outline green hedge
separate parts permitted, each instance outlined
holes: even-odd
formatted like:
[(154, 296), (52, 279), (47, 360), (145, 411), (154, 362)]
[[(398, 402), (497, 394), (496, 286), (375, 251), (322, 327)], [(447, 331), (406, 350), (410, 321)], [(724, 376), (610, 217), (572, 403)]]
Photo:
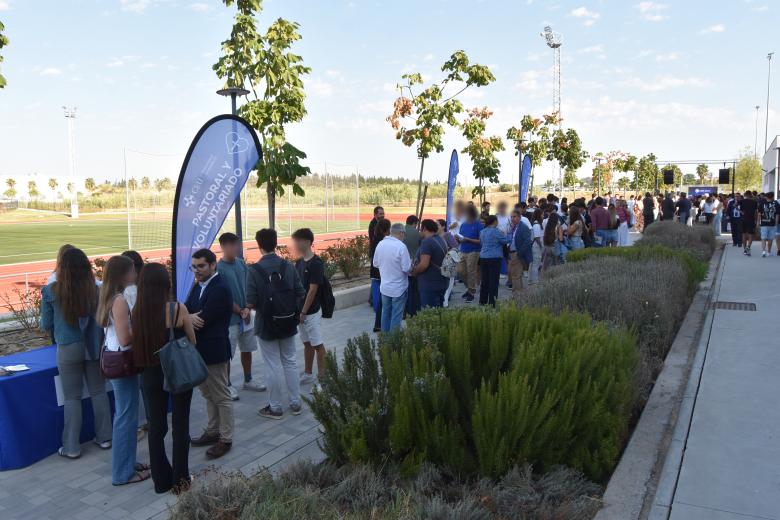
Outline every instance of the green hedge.
[(681, 250), (689, 253), (699, 260), (706, 261), (712, 256), (716, 246), (716, 241), (712, 229), (708, 226), (689, 226), (670, 221), (658, 221), (645, 228), (641, 239), (635, 243), (635, 246), (662, 245), (677, 250)]
[(653, 245), (639, 242), (635, 246), (618, 248), (588, 248), (570, 252), (566, 259), (567, 263), (575, 263), (584, 261), (591, 258), (618, 257), (633, 261), (644, 261), (652, 259), (667, 259), (679, 262), (685, 269), (688, 279), (689, 290), (695, 291), (699, 283), (705, 279), (708, 269), (708, 265), (686, 250), (676, 249), (663, 245)]
[(497, 311), (478, 309), (427, 310), (408, 322), (408, 327), (372, 341), (366, 334), (348, 343), (341, 369), (331, 355), (321, 379), (324, 391), (315, 393), (310, 407), (325, 429), (323, 449), (334, 463), (397, 461), (408, 475), (416, 472), (424, 462), (439, 465), (461, 475), (479, 474), (498, 478), (515, 465), (529, 464), (541, 472), (563, 463), (595, 480), (605, 480), (615, 465), (627, 433), (633, 398), (632, 380), (636, 362), (636, 341), (632, 333), (593, 322), (587, 314), (566, 313), (556, 316), (546, 310), (506, 306)]

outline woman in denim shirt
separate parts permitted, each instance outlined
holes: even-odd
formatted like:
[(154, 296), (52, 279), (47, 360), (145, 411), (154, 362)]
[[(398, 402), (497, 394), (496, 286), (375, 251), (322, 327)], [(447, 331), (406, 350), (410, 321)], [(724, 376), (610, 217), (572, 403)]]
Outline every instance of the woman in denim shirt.
[(503, 246), (508, 244), (509, 240), (505, 233), (497, 228), (498, 221), (496, 215), (487, 215), (485, 222), (485, 227), (480, 233), (480, 261), (481, 279), (479, 303), (482, 305), (489, 304), (494, 306), (498, 295), (499, 281), (502, 261), (504, 257), (503, 252)]
[(94, 315), (97, 301), (97, 287), (91, 265), (83, 251), (74, 248), (64, 252), (56, 270), (57, 280), (42, 289), (40, 329), (53, 333), (57, 348), (56, 359), (64, 397), (64, 427), (62, 435), (62, 446), (57, 453), (64, 457), (74, 459), (80, 456), (80, 437), (82, 422), (82, 397), (83, 379), (86, 379), (93, 409), (96, 436), (95, 443), (103, 449), (111, 448), (112, 423), (109, 403), (105, 388), (105, 381), (101, 375), (97, 353), (87, 353), (84, 336), (79, 325), (79, 318)]

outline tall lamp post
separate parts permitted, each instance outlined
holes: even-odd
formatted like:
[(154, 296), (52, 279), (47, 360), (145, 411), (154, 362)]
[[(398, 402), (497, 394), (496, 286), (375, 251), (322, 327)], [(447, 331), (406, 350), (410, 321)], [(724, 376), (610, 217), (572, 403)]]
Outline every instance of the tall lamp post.
[(769, 113), (770, 107), (770, 93), (771, 71), (771, 62), (774, 52), (767, 53), (768, 66), (767, 89), (766, 113), (765, 132), (765, 139), (764, 150), (766, 151), (767, 148)]
[(68, 135), (68, 150), (69, 154), (68, 165), (69, 175), (72, 187), (71, 194), (71, 218), (78, 219), (79, 215), (77, 195), (77, 184), (75, 176), (75, 122), (77, 107), (69, 108), (63, 105), (64, 115), (67, 121)]
[(601, 194), (601, 182), (602, 172), (600, 167), (601, 161), (601, 157), (597, 157), (596, 159), (597, 165), (597, 194), (600, 198)]
[[(234, 202), (236, 229), (236, 234), (239, 240), (239, 251), (238, 256), (243, 258), (243, 232), (241, 206), (241, 197), (239, 192)], [(237, 87), (228, 87), (217, 91), (216, 93), (222, 96), (229, 97), (231, 98), (231, 112), (233, 115), (237, 115), (237, 96), (244, 96), (250, 93), (249, 91), (243, 88)], [(238, 160), (234, 155), (234, 161)]]
[(757, 151), (757, 141), (758, 125), (758, 121), (760, 106), (756, 104), (755, 109), (755, 126), (754, 147), (754, 157), (758, 158)]

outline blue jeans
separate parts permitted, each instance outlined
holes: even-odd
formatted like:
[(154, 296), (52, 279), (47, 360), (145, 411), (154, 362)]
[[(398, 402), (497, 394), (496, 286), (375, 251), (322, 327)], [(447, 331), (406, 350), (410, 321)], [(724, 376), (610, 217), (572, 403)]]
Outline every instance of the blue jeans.
[(585, 247), (583, 239), (579, 236), (571, 236), (573, 237), (569, 237), (570, 246), (572, 251), (576, 251), (577, 250), (582, 249)]
[(421, 309), (428, 307), (436, 308), (437, 307), (443, 307), (444, 297), (447, 287), (440, 289), (419, 287), (419, 304)]
[(113, 423), (112, 446), (112, 484), (119, 485), (127, 483), (135, 474), (139, 401), (139, 376), (130, 376), (122, 378), (109, 380), (114, 390), (115, 406), (115, 413)]
[(403, 317), (408, 293), (408, 289), (400, 296), (396, 297), (392, 297), (382, 294), (382, 307), (381, 328), (382, 332), (387, 332), (400, 327)]

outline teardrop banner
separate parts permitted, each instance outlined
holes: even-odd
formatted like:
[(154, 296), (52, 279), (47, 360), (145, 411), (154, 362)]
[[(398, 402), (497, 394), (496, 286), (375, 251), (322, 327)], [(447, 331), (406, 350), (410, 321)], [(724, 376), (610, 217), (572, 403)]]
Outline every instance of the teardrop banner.
[(446, 217), (447, 228), (453, 222), (453, 205), (454, 193), (457, 181), (457, 176), (459, 172), (459, 164), (457, 150), (452, 150), (451, 159), (449, 168), (449, 172), (447, 190), (447, 200)]
[(526, 154), (523, 159), (521, 168), (519, 181), (520, 189), (519, 198), (521, 202), (527, 202), (532, 166), (532, 159), (530, 155)]
[(194, 282), (194, 275), (190, 269), (191, 255), (197, 250), (210, 247), (234, 203), (262, 155), (262, 149), (256, 133), (246, 120), (238, 116), (226, 114), (212, 118), (198, 132), (190, 146), (182, 166), (175, 193), (172, 228), (173, 287), (178, 301), (184, 302)]

